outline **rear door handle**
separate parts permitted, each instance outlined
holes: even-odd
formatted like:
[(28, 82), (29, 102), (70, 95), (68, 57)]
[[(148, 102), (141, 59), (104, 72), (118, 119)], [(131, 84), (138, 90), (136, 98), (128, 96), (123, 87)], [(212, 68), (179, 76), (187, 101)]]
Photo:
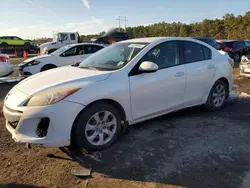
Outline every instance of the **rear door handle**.
[(173, 76), (178, 77), (185, 75), (184, 74), (184, 72), (178, 72)]
[(207, 69), (211, 69), (215, 68), (215, 66), (211, 64), (207, 66)]

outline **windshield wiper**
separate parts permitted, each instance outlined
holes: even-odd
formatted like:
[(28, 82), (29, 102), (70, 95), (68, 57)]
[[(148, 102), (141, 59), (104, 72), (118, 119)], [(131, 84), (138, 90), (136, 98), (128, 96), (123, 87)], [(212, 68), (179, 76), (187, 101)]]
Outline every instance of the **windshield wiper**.
[(93, 70), (100, 70), (98, 68), (90, 66), (81, 66), (78, 68), (83, 68)]

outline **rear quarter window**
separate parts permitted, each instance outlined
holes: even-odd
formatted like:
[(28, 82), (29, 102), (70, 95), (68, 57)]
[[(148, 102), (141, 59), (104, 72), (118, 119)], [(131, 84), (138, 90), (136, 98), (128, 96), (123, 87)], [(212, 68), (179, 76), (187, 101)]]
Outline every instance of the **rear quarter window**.
[(246, 47), (250, 47), (250, 41), (245, 41), (245, 45)]

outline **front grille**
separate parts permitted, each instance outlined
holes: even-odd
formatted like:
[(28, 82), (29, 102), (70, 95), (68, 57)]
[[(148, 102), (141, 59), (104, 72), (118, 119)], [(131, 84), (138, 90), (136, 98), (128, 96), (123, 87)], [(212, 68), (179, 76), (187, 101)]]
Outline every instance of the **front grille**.
[(19, 121), (14, 121), (16, 122), (8, 122), (8, 123), (12, 128), (16, 129), (17, 125), (18, 125)]

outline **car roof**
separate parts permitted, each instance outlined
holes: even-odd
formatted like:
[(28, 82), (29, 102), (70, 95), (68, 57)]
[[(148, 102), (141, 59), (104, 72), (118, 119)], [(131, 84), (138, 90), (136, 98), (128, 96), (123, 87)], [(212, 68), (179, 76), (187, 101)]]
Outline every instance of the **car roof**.
[(120, 43), (127, 42), (134, 42), (137, 43), (135, 42), (142, 43), (152, 43), (162, 39), (168, 38), (170, 37), (148, 37), (144, 38), (140, 38), (125, 40), (120, 42)]
[[(192, 37), (148, 37), (144, 38), (140, 38), (134, 39), (125, 40), (118, 43), (122, 43), (131, 42), (138, 43), (153, 43), (159, 41), (177, 40), (186, 40), (195, 42), (203, 44), (202, 42)], [(205, 44), (210, 47), (210, 45)]]
[(193, 37), (191, 38), (198, 39), (213, 39), (213, 37)]
[(104, 45), (95, 43), (78, 43), (74, 44), (71, 44), (66, 46), (72, 47), (82, 45), (93, 45), (105, 47)]

